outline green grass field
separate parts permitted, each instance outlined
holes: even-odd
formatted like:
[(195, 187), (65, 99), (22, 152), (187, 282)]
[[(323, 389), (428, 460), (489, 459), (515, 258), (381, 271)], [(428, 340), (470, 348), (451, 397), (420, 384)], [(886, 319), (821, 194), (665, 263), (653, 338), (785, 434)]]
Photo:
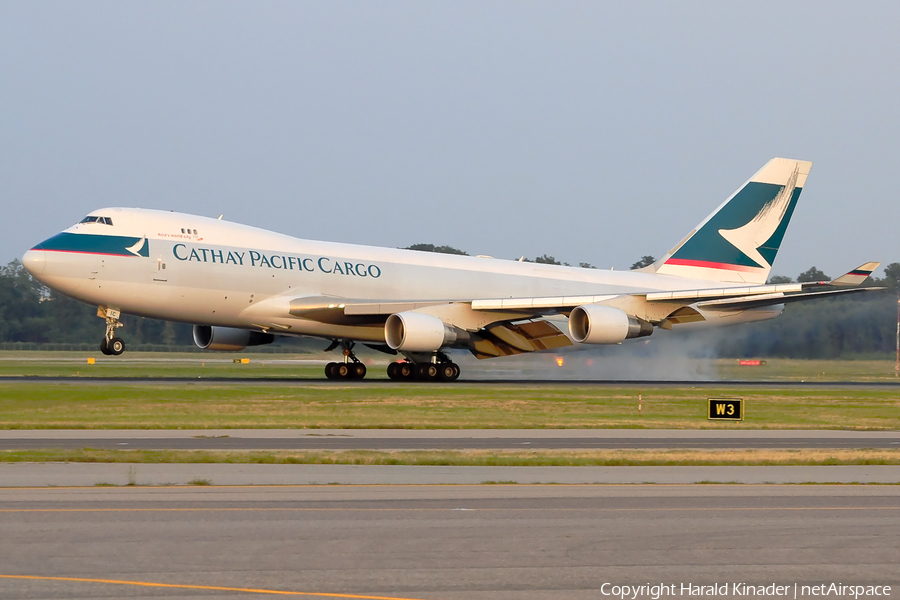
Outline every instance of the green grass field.
[[(87, 357), (77, 353), (22, 353), (0, 353), (0, 375), (49, 375), (73, 378), (71, 383), (0, 381), (0, 429), (57, 428), (392, 428), (415, 429), (444, 428), (626, 428), (837, 429), (890, 430), (900, 428), (900, 390), (895, 388), (829, 389), (778, 386), (778, 381), (887, 379), (889, 361), (769, 361), (762, 367), (738, 367), (735, 361), (720, 361), (719, 370), (749, 380), (751, 375), (773, 382), (771, 386), (724, 387), (683, 385), (679, 387), (605, 385), (529, 385), (527, 376), (545, 373), (543, 365), (528, 371), (526, 363), (511, 363), (514, 375), (500, 373), (496, 378), (522, 383), (458, 381), (452, 384), (378, 382), (374, 385), (328, 381), (321, 378), (321, 360), (329, 357), (252, 355), (249, 364), (234, 364), (230, 358), (136, 353), (87, 365)], [(736, 396), (746, 399), (745, 421), (738, 423), (709, 422), (706, 418), (707, 397)], [(117, 377), (146, 376), (148, 383), (77, 381), (83, 375)], [(233, 376), (259, 378), (249, 382), (207, 382), (203, 378)], [(382, 376), (385, 359), (370, 366), (372, 376)], [(179, 377), (191, 380), (183, 383), (153, 381), (160, 377)], [(267, 377), (291, 378), (290, 382), (266, 382)], [(638, 395), (643, 409), (638, 415)]]
[[(0, 382), (0, 429), (57, 428), (391, 428), (414, 429), (447, 428), (615, 428), (850, 429), (879, 430), (900, 428), (900, 400), (896, 389), (714, 388), (656, 388), (651, 384), (640, 390), (631, 387), (461, 383), (449, 384), (408, 383), (404, 384), (350, 385), (324, 381), (292, 384), (165, 383), (161, 384), (34, 383)], [(710, 422), (706, 419), (707, 397), (740, 396), (746, 400), (745, 421), (737, 423)], [(638, 394), (643, 410), (638, 415)]]
[(465, 466), (807, 466), (833, 465), (900, 465), (900, 450), (745, 450), (723, 451), (659, 450), (600, 450), (582, 451), (560, 450), (522, 451), (453, 450), (443, 451), (232, 451), (109, 450), (86, 448), (75, 450), (40, 450), (0, 452), (0, 463), (30, 462), (143, 463), (182, 463), (195, 464), (214, 463), (237, 464), (323, 464)]

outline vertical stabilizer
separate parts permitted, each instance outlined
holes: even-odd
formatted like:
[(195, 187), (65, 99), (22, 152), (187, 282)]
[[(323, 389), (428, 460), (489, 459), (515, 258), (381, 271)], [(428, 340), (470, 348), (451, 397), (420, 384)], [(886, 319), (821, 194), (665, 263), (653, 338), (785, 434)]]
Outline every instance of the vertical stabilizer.
[(699, 225), (679, 244), (651, 267), (656, 273), (716, 281), (761, 284), (766, 282), (787, 227), (811, 167), (812, 162), (778, 158), (774, 158), (769, 162)]

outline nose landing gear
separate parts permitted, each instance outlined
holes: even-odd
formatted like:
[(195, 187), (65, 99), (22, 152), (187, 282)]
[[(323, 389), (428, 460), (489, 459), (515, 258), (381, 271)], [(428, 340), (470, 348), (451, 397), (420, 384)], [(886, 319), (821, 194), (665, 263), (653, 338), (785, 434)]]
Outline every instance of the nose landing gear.
[(335, 341), (326, 351), (333, 349), (340, 345), (342, 349), (344, 357), (344, 362), (331, 362), (326, 365), (325, 370), (325, 374), (328, 379), (363, 379), (367, 372), (367, 368), (356, 356), (352, 351), (354, 343), (347, 340), (343, 340), (339, 342)]
[(104, 355), (111, 356), (116, 356), (120, 355), (124, 352), (125, 346), (124, 341), (115, 335), (115, 330), (124, 326), (119, 320), (120, 312), (119, 310), (99, 308), (97, 315), (106, 319), (106, 331), (103, 339), (100, 345), (100, 350)]

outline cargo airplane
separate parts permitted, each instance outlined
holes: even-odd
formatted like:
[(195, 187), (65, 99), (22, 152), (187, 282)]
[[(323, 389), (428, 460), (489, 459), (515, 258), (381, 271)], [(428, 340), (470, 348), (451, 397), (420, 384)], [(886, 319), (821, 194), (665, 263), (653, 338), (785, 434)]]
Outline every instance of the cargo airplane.
[(123, 208), (103, 208), (26, 252), (22, 262), (30, 274), (53, 290), (98, 307), (98, 313), (107, 323), (100, 351), (111, 356), (123, 353), (124, 342), (117, 334), (122, 313), (193, 324), (193, 340), (202, 349), (232, 351), (272, 342), (279, 336), (310, 336), (332, 341), (329, 349), (342, 348), (344, 360), (327, 364), (326, 375), (332, 379), (365, 377), (366, 369), (353, 352), (357, 342), (402, 358), (386, 369), (392, 379), (456, 380), (461, 372), (445, 351), (462, 347), (481, 359), (582, 344), (614, 344), (652, 334), (656, 328), (673, 329), (752, 322), (776, 317), (786, 303), (870, 289), (858, 287), (879, 264), (871, 262), (829, 282), (766, 285), (770, 270), (811, 167), (811, 162), (774, 158), (666, 254), (650, 266), (629, 271), (602, 270), (306, 240), (217, 219), (166, 211)]

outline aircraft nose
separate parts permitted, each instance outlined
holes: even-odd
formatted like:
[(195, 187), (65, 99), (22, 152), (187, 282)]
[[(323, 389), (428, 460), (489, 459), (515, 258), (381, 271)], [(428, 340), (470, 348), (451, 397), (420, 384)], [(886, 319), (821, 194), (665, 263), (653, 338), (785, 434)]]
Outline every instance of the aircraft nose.
[(41, 275), (42, 275), (46, 265), (46, 253), (38, 246), (33, 249), (26, 252), (22, 259), (23, 267), (33, 276), (39, 279)]

